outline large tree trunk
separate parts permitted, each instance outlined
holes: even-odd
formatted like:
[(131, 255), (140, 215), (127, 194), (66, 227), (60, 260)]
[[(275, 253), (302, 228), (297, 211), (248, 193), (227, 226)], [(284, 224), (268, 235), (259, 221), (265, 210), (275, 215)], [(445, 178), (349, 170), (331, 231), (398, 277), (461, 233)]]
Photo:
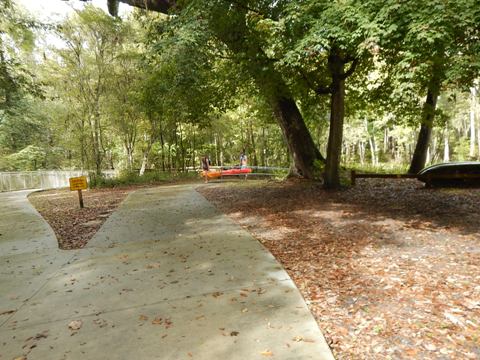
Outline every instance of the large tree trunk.
[(329, 69), (332, 75), (331, 103), (330, 106), (330, 126), (324, 179), (326, 188), (338, 188), (340, 184), (339, 172), (343, 134), (344, 110), (345, 93), (344, 64), (343, 60), (337, 54), (331, 54), (328, 61), (329, 65)]
[(437, 101), (440, 90), (440, 81), (436, 70), (434, 68), (432, 78), (428, 86), (427, 97), (422, 110), (421, 126), (416, 145), (411, 161), (409, 170), (408, 171), (409, 174), (416, 174), (425, 167), (427, 155), (427, 151), (430, 141), (433, 124), (434, 120)]
[(314, 179), (314, 164), (316, 160), (325, 161), (314, 143), (312, 138), (307, 128), (300, 112), (295, 102), (292, 98), (280, 96), (271, 97), (271, 103), (277, 120), (281, 128), (289, 150), (294, 162), (295, 167), (298, 173), (304, 177), (310, 179)]
[(408, 172), (410, 174), (416, 174), (425, 167), (426, 162), (427, 158), (427, 152), (430, 141), (432, 128), (431, 125), (425, 124), (427, 123), (422, 123), (418, 137), (417, 142)]

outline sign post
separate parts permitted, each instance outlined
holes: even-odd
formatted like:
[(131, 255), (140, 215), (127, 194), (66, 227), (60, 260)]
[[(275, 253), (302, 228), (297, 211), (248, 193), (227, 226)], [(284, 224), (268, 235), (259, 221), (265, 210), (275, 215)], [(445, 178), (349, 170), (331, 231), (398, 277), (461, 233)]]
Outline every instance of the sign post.
[(78, 192), (79, 202), (80, 208), (84, 208), (83, 198), (82, 194), (82, 190), (87, 189), (88, 185), (86, 176), (81, 176), (79, 177), (69, 178), (70, 190), (73, 191), (77, 190)]

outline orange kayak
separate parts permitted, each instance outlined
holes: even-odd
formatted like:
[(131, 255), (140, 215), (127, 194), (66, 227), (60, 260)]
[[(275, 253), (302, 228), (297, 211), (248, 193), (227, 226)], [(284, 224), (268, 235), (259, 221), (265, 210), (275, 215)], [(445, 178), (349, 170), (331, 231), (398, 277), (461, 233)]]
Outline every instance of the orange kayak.
[[(207, 172), (207, 177), (210, 179), (218, 178), (222, 176), (237, 175), (243, 175), (247, 174), (252, 173), (252, 169), (250, 168), (244, 168), (242, 169), (238, 169), (218, 170), (212, 170)], [(205, 175), (205, 171), (202, 171), (201, 175), (204, 177)]]

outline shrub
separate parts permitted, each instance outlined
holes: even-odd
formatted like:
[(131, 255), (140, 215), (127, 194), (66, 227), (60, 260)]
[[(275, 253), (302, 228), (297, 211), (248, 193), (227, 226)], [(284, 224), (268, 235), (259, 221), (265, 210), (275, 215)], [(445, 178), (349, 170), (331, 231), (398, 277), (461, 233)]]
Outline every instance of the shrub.
[(89, 174), (91, 188), (109, 188), (132, 185), (145, 184), (156, 184), (177, 181), (198, 179), (198, 173), (194, 172), (181, 172), (175, 173), (156, 171), (147, 172), (140, 176), (138, 172), (126, 171), (121, 171), (117, 177), (113, 178), (108, 178), (103, 175), (98, 175), (94, 173)]

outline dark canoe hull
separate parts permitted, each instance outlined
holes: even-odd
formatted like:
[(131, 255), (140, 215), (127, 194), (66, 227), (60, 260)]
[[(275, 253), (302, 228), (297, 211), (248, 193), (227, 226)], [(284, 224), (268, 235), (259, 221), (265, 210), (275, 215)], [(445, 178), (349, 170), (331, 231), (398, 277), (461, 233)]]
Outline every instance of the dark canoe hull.
[(417, 176), (418, 180), (425, 182), (427, 186), (438, 187), (480, 187), (480, 162), (453, 162), (451, 163), (439, 164), (428, 167), (419, 172)]

